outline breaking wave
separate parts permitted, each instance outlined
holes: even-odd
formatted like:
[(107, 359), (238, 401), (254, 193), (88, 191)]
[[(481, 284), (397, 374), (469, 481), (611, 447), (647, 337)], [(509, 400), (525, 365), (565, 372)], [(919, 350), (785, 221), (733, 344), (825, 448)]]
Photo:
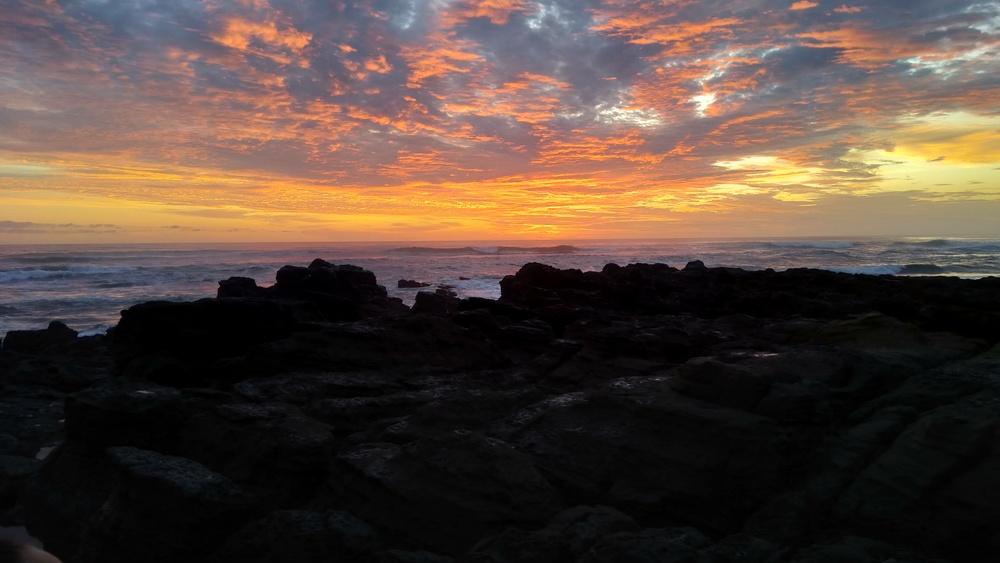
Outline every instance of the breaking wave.
[(847, 249), (855, 247), (855, 243), (850, 241), (775, 241), (764, 243), (768, 246), (776, 248), (790, 248), (797, 249), (804, 248), (827, 249)]
[(58, 267), (26, 268), (0, 271), (0, 283), (6, 283), (33, 280), (82, 278), (92, 276), (127, 275), (133, 272), (135, 268), (87, 266), (67, 266)]
[(965, 273), (967, 268), (955, 267), (948, 268), (933, 264), (909, 264), (907, 265), (877, 265), (846, 267), (827, 267), (823, 268), (831, 271), (854, 274), (881, 275), (933, 275), (956, 274)]

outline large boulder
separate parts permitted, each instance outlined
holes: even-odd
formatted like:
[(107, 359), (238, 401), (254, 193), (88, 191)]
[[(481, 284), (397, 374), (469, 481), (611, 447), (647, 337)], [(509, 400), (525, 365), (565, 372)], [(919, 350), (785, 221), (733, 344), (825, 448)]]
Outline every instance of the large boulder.
[(783, 451), (786, 437), (780, 426), (770, 419), (741, 410), (727, 409), (674, 392), (667, 377), (620, 378), (598, 392), (566, 394), (514, 414), (497, 429), (521, 450), (531, 455), (535, 464), (565, 498), (585, 498), (620, 509), (637, 518), (680, 519), (708, 529), (730, 529), (753, 511), (759, 502), (786, 486), (791, 461)]
[(1, 350), (5, 353), (30, 354), (40, 354), (51, 348), (63, 345), (77, 338), (78, 332), (70, 328), (61, 321), (51, 321), (45, 330), (21, 330), (9, 331), (2, 340), (2, 346)]
[(464, 371), (497, 367), (503, 364), (504, 359), (495, 345), (478, 333), (464, 328), (443, 318), (421, 315), (411, 315), (328, 325), (309, 331), (297, 332), (283, 339), (273, 341), (254, 348), (238, 366), (249, 377), (306, 370), (345, 371), (399, 370), (404, 373), (415, 373), (423, 370)]
[(91, 514), (79, 549), (74, 560), (79, 563), (131, 563), (137, 561), (153, 563), (172, 563), (177, 561), (202, 562), (218, 547), (221, 540), (236, 530), (248, 513), (249, 503), (245, 492), (227, 479), (188, 459), (162, 455), (151, 451), (125, 447), (108, 448), (107, 455), (112, 465), (119, 473), (114, 489), (96, 513)]
[(32, 532), (42, 538), (47, 549), (64, 560), (83, 563), (148, 561), (153, 562), (204, 561), (225, 538), (254, 515), (253, 505), (246, 492), (224, 477), (191, 460), (133, 447), (112, 447), (100, 452), (83, 452), (65, 446), (53, 453), (29, 484), (23, 496), (27, 526)]
[(184, 424), (181, 450), (186, 456), (227, 477), (254, 494), (258, 502), (280, 508), (300, 505), (314, 496), (326, 476), (333, 445), (333, 427), (303, 415), (295, 406), (279, 403), (226, 403), (189, 417)]
[(897, 431), (887, 436), (877, 450), (872, 451), (840, 495), (833, 511), (836, 518), (872, 532), (876, 531), (892, 541), (902, 540), (958, 555), (964, 561), (988, 560), (982, 554), (1000, 549), (1000, 532), (992, 523), (1000, 520), (1000, 487), (996, 487), (996, 476), (1000, 468), (1000, 381), (1000, 346), (983, 355), (934, 370), (910, 379), (898, 389), (874, 402), (868, 421), (889, 410), (900, 413)]
[(379, 563), (380, 541), (375, 531), (364, 522), (348, 513), (337, 511), (317, 512), (305, 510), (284, 510), (271, 513), (261, 519), (248, 524), (230, 537), (226, 543), (211, 559), (211, 563), (268, 563), (276, 561), (303, 563), (327, 563), (337, 561), (349, 561), (359, 563)]
[(287, 336), (298, 323), (324, 321), (322, 313), (310, 303), (234, 298), (200, 299), (192, 303), (150, 302), (135, 305), (123, 311), (121, 321), (110, 333), (117, 369), (128, 376), (169, 384), (191, 385), (199, 379), (201, 367), (223, 358), (243, 355), (254, 346)]
[(102, 451), (109, 446), (129, 446), (139, 448), (153, 448), (159, 451), (176, 452), (182, 422), (189, 413), (182, 394), (178, 389), (145, 382), (133, 382), (121, 380), (111, 380), (67, 397), (65, 404), (65, 428), (66, 436), (76, 449), (89, 452)]
[(465, 553), (480, 539), (498, 533), (511, 524), (521, 524), (527, 527), (542, 525), (563, 507), (563, 501), (533, 466), (530, 458), (504, 442), (466, 431), (454, 431), (435, 437), (427, 437), (405, 446), (383, 443), (363, 444), (338, 454), (336, 468), (329, 483), (333, 495), (352, 512), (407, 542), (435, 551), (452, 555)]
[(305, 300), (317, 305), (333, 320), (351, 320), (368, 316), (401, 314), (407, 310), (400, 299), (389, 298), (385, 287), (378, 284), (374, 273), (354, 265), (336, 265), (317, 258), (307, 267), (286, 265), (276, 273), (276, 283), (264, 292), (265, 298), (282, 300)]

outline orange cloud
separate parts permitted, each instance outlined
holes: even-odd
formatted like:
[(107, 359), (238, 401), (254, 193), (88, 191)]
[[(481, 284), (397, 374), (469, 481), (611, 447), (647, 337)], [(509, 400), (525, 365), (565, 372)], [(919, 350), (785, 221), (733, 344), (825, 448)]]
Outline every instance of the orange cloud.
[[(884, 202), (995, 200), (1000, 153), (993, 116), (998, 100), (995, 13), (982, 3), (928, 4), (927, 10), (863, 10), (845, 5), (815, 11), (818, 1), (788, 1), (784, 10), (731, 12), (706, 1), (603, 0), (559, 3), (558, 9), (521, 1), (415, 3), (423, 9), (374, 13), (364, 2), (347, 11), (335, 3), (280, 3), (261, 0), (214, 0), (210, 3), (118, 4), (82, 3), (69, 13), (54, 3), (14, 2), (0, 16), (0, 221), (88, 225), (87, 210), (100, 210), (103, 222), (151, 237), (129, 214), (226, 236), (224, 229), (246, 228), (277, 237), (487, 236), (654, 235), (670, 225), (725, 227), (731, 219), (778, 228), (806, 207), (844, 209), (842, 194), (868, 198), (882, 191), (914, 193)], [(923, 180), (929, 177), (982, 188), (940, 188)], [(58, 220), (43, 216), (60, 199), (70, 202)]]
[(380, 55), (379, 57), (366, 60), (364, 64), (364, 68), (369, 71), (379, 73), (386, 73), (392, 70), (392, 68), (387, 61), (384, 55)]
[(483, 16), (496, 25), (502, 25), (507, 24), (512, 13), (529, 11), (529, 4), (524, 0), (471, 0), (457, 2), (441, 13), (441, 23), (443, 27), (452, 27), (466, 20)]
[(292, 28), (279, 29), (274, 21), (257, 22), (238, 17), (232, 17), (225, 20), (224, 29), (219, 33), (212, 36), (213, 40), (225, 46), (238, 50), (258, 54), (286, 64), (292, 60), (288, 57), (276, 52), (270, 52), (264, 48), (258, 48), (253, 45), (258, 42), (263, 43), (266, 48), (282, 50), (286, 49), (297, 55), (302, 55), (303, 51), (309, 44), (312, 38), (311, 34), (298, 31)]
[(408, 64), (410, 71), (408, 86), (415, 88), (421, 87), (428, 78), (444, 76), (451, 73), (469, 73), (474, 63), (482, 59), (481, 55), (474, 52), (475, 47), (474, 43), (467, 41), (450, 41), (443, 33), (431, 37), (430, 42), (434, 47), (423, 44), (402, 47), (401, 54)]
[(818, 6), (819, 4), (815, 2), (808, 0), (799, 0), (791, 5), (789, 9), (794, 11), (805, 10), (813, 8)]

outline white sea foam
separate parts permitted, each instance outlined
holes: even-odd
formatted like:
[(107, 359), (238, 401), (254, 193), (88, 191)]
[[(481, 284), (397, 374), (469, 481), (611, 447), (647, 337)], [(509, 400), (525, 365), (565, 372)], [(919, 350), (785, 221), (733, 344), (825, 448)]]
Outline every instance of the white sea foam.
[(879, 275), (895, 275), (900, 274), (905, 267), (896, 265), (873, 265), (867, 266), (844, 267), (840, 266), (834, 267), (823, 267), (819, 268), (836, 272), (854, 274)]
[(42, 280), (46, 279), (91, 276), (127, 275), (133, 272), (135, 268), (89, 266), (66, 266), (62, 267), (35, 267), (0, 271), (0, 284), (30, 280)]
[(779, 248), (798, 249), (805, 249), (809, 248), (818, 249), (849, 249), (855, 247), (855, 243), (850, 241), (778, 241), (767, 243), (771, 246)]
[(101, 325), (85, 330), (81, 330), (78, 332), (78, 336), (83, 337), (102, 335), (106, 334), (108, 330), (113, 325)]

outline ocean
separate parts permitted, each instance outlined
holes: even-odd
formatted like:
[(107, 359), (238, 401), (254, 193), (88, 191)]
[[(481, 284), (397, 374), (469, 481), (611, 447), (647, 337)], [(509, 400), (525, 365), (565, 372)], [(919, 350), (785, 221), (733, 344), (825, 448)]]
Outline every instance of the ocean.
[(234, 276), (252, 277), (262, 286), (273, 284), (275, 272), (286, 264), (306, 266), (317, 257), (336, 264), (354, 264), (373, 271), (390, 294), (411, 305), (418, 289), (397, 289), (397, 280), (406, 279), (450, 288), (460, 296), (500, 297), (499, 280), (529, 262), (541, 262), (560, 268), (599, 270), (607, 263), (664, 263), (681, 268), (690, 260), (701, 260), (708, 266), (782, 270), (804, 267), (873, 275), (940, 275), (973, 278), (1000, 275), (1000, 240), (899, 238), (895, 239), (700, 240), (682, 239), (627, 241), (563, 241), (492, 243), (296, 243), (62, 245), (0, 245), (0, 338), (10, 330), (43, 329), (52, 320), (60, 320), (84, 335), (103, 333), (118, 322), (121, 309), (149, 300), (187, 301), (215, 296), (219, 281)]

